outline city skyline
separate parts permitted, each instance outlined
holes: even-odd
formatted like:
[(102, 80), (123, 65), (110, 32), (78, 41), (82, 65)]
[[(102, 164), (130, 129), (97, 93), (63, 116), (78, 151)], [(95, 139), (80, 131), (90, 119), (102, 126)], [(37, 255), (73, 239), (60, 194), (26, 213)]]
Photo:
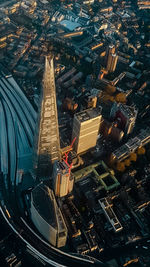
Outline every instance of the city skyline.
[(77, 266), (110, 266), (114, 267), (125, 266), (150, 266), (150, 191), (150, 97), (149, 24), (150, 20), (149, 15), (150, 1), (95, 0), (81, 1), (57, 0), (9, 0), (0, 2), (0, 123), (1, 127), (0, 136), (0, 219), (2, 227), (0, 233), (0, 266), (62, 266), (66, 267)]

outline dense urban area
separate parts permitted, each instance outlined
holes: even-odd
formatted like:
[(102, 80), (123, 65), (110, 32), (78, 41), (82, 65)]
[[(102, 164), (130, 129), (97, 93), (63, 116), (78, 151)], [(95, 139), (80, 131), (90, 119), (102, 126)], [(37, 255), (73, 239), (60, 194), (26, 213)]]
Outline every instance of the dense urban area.
[(0, 238), (0, 266), (18, 267), (23, 266), (54, 266), (58, 267), (89, 266), (123, 267), (128, 266), (150, 266), (150, 1), (146, 0), (7, 0), (0, 0), (0, 148), (0, 221), (1, 225)]

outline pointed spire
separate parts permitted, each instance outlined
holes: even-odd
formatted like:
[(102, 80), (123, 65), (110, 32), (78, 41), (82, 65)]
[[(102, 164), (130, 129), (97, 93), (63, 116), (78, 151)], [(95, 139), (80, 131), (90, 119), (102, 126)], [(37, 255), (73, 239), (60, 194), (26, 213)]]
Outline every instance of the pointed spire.
[(46, 56), (45, 61), (45, 68), (43, 80), (43, 93), (40, 114), (40, 119), (39, 128), (38, 143), (37, 156), (38, 154), (37, 167), (37, 174), (39, 178), (44, 176), (45, 177), (49, 176), (50, 172), (50, 165), (56, 160), (60, 160), (60, 144), (59, 135), (58, 122), (57, 109), (56, 96), (55, 83), (54, 68), (53, 57), (51, 56)]

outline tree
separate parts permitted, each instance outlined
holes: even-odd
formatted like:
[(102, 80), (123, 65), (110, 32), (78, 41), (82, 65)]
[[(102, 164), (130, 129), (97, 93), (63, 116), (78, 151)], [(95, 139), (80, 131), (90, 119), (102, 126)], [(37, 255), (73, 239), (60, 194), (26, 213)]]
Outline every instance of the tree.
[(116, 102), (126, 103), (126, 97), (125, 93), (121, 93), (123, 92), (119, 93), (118, 93), (115, 98)]
[(104, 91), (102, 98), (102, 99), (104, 102), (107, 101), (112, 101), (113, 102), (114, 101), (114, 97), (108, 94), (107, 95)]
[(112, 102), (116, 101), (115, 100), (113, 96), (110, 96), (109, 100)]
[(118, 162), (117, 165), (116, 169), (120, 172), (124, 172), (125, 170), (125, 164), (122, 162)]
[(130, 153), (130, 161), (136, 162), (137, 158), (137, 154), (136, 153), (132, 153), (131, 155)]
[(112, 94), (116, 92), (116, 87), (109, 84), (106, 86), (106, 91), (108, 94)]
[(103, 94), (102, 99), (104, 102), (109, 100), (109, 95)]
[(131, 163), (129, 159), (126, 159), (124, 162), (125, 166), (129, 167)]
[(139, 147), (137, 151), (137, 154), (140, 155), (144, 155), (146, 151), (144, 147)]

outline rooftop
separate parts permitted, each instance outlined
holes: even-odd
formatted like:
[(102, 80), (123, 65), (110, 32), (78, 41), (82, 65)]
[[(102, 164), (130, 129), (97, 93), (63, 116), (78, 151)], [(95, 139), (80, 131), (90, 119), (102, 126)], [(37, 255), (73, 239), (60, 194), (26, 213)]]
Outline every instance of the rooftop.
[(134, 108), (136, 107), (131, 107), (126, 105), (120, 104), (120, 109), (128, 115), (128, 117), (132, 117), (135, 113), (136, 116), (137, 112), (138, 111)]
[(64, 20), (59, 23), (70, 31), (74, 31), (76, 28), (81, 26), (79, 23), (70, 21), (71, 20)]
[[(78, 171), (74, 172), (75, 181), (78, 182), (79, 180), (81, 185), (83, 183), (85, 187), (85, 184), (90, 182), (90, 177), (94, 182), (96, 191), (103, 188), (107, 191), (108, 191), (120, 185), (118, 181), (114, 175), (113, 174), (111, 170), (107, 167), (103, 161), (100, 161), (100, 162), (90, 165)], [(92, 183), (93, 185), (93, 182)], [(89, 185), (88, 186), (89, 188)]]
[(116, 110), (120, 110), (122, 112), (127, 116), (129, 117), (127, 118), (132, 118), (133, 116), (137, 116), (137, 109), (134, 107), (129, 106), (121, 103), (115, 104), (117, 103), (114, 103), (113, 108), (115, 107)]
[(107, 199), (108, 198), (104, 198), (99, 200), (99, 204), (100, 204), (107, 218), (111, 224), (115, 232), (121, 231), (123, 228), (117, 217), (114, 212), (112, 208)]
[(81, 122), (83, 122), (97, 117), (101, 115), (102, 108), (101, 107), (99, 108), (91, 108), (80, 112), (75, 115), (76, 118)]
[(129, 139), (127, 143), (123, 145), (119, 148), (114, 151), (112, 155), (113, 155), (113, 157), (120, 161), (121, 161), (128, 157), (130, 153), (134, 152), (138, 147), (144, 146), (148, 143), (150, 142), (150, 129), (148, 126), (146, 129), (142, 129), (138, 135), (136, 137)]

